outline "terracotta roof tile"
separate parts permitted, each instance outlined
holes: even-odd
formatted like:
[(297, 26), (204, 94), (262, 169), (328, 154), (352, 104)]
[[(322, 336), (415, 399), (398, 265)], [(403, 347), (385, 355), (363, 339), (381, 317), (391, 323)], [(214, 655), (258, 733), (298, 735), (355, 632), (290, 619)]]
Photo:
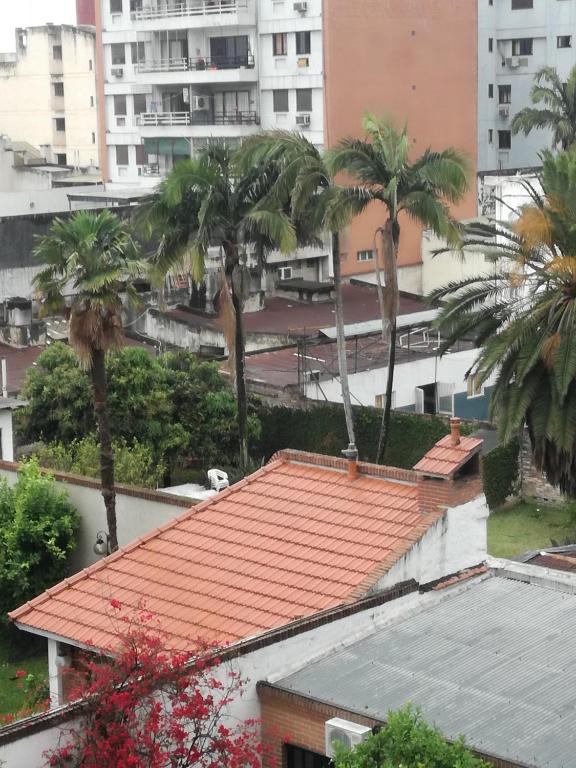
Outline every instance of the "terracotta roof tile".
[[(233, 642), (349, 601), (362, 592), (373, 577), (407, 551), (426, 526), (419, 512), (415, 476), (399, 483), (381, 476), (382, 467), (351, 481), (343, 467), (320, 466), (321, 458), (297, 454), (294, 459), (279, 458), (246, 479), (61, 584), (10, 614), (21, 625), (92, 647), (105, 647), (113, 644), (115, 628), (111, 599), (135, 608), (143, 603), (155, 614), (175, 647), (184, 647), (200, 635), (209, 641)], [(369, 472), (371, 465), (361, 465), (362, 472)]]
[(415, 465), (414, 470), (423, 474), (445, 477), (450, 477), (472, 456), (479, 452), (482, 440), (478, 438), (468, 437), (461, 437), (458, 445), (453, 445), (451, 436), (447, 435), (443, 438)]

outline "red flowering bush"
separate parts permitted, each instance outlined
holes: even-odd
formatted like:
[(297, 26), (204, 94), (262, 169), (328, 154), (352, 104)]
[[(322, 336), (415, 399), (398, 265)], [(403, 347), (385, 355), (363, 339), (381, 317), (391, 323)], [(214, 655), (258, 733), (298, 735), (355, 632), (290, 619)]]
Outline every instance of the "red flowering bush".
[(149, 613), (140, 610), (132, 619), (122, 615), (122, 607), (115, 599), (111, 604), (121, 628), (118, 647), (101, 656), (86, 655), (82, 663), (79, 688), (72, 695), (85, 701), (80, 724), (68, 733), (64, 745), (45, 754), (48, 766), (63, 768), (78, 766), (85, 768), (186, 768), (260, 768), (262, 748), (258, 736), (259, 722), (252, 721), (230, 724), (226, 717), (227, 707), (243, 688), (243, 682), (236, 673), (222, 666), (214, 648), (200, 642), (195, 644), (194, 652), (178, 653), (167, 649), (165, 638)]
[(9, 714), (0, 714), (0, 727), (7, 725), (19, 720), (49, 709), (50, 701), (48, 681), (46, 676), (28, 672), (23, 669), (17, 669), (14, 675), (17, 687), (23, 691), (23, 705), (16, 711)]

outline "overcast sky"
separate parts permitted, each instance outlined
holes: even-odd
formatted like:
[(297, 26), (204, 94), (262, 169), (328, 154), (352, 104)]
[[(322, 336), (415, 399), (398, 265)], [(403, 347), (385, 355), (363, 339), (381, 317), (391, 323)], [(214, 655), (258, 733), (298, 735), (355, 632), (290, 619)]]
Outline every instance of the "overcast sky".
[(14, 38), (14, 31), (16, 27), (23, 27), (43, 24), (47, 22), (60, 23), (75, 23), (75, 0), (0, 0), (0, 51), (15, 51)]

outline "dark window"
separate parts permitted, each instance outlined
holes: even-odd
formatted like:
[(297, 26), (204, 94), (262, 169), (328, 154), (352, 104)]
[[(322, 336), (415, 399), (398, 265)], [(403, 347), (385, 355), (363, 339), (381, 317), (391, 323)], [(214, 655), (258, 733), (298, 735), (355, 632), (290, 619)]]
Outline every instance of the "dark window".
[(320, 754), (288, 744), (285, 747), (286, 760), (285, 762), (286, 768), (329, 768), (331, 762), (329, 758)]
[(511, 130), (498, 130), (498, 148), (501, 150), (509, 150), (511, 147)]
[(557, 36), (557, 48), (571, 48), (571, 36), (569, 35), (563, 35), (561, 36)]
[(287, 42), (288, 38), (287, 33), (273, 33), (273, 56), (283, 56), (287, 55)]
[(127, 166), (129, 161), (129, 151), (127, 145), (116, 145), (116, 162), (117, 166)]
[(493, 6), (493, 0), (488, 0), (488, 4), (489, 6)]
[(146, 152), (143, 144), (135, 146), (136, 152), (136, 165), (141, 166), (148, 164), (148, 156)]
[(93, 69), (93, 63), (92, 59), (89, 59), (88, 63), (89, 67), (89, 71), (92, 71)]
[(286, 89), (282, 89), (280, 90), (273, 90), (273, 112), (289, 112), (289, 91)]
[(493, 52), (493, 38), (489, 38), (488, 41), (488, 50), (489, 52)]
[(122, 13), (123, 11), (123, 5), (122, 0), (110, 0), (110, 13), (114, 14), (117, 13)]
[(494, 94), (494, 88), (493, 84), (489, 84), (488, 87), (488, 96), (489, 98), (493, 98)]
[(65, 127), (65, 118), (55, 118), (55, 127), (56, 131), (60, 132), (64, 132), (66, 128)]
[(96, 136), (95, 132), (92, 132), (91, 134), (92, 140), (92, 144), (95, 144), (96, 142)]
[(297, 111), (302, 112), (312, 112), (312, 89), (296, 89), (296, 107)]
[(311, 50), (311, 34), (308, 30), (303, 32), (296, 32), (296, 55), (303, 55), (310, 54)]
[(62, 46), (60, 45), (54, 45), (52, 49), (52, 55), (54, 60), (62, 60)]
[(66, 165), (67, 163), (67, 157), (65, 153), (57, 153), (56, 156), (56, 161), (58, 165)]
[(488, 129), (488, 143), (491, 144), (493, 143), (493, 129)]
[(498, 88), (498, 98), (499, 104), (511, 104), (511, 85), (499, 85)]
[(146, 95), (144, 94), (135, 94), (133, 97), (133, 106), (134, 114), (137, 115), (147, 112)]
[(512, 0), (511, 5), (511, 10), (528, 9), (533, 9), (533, 0)]
[(210, 55), (212, 60), (212, 64), (220, 68), (237, 68), (241, 66), (247, 66), (249, 62), (249, 39), (247, 35), (242, 36), (224, 37), (215, 37), (210, 39)]
[(122, 43), (115, 43), (111, 45), (112, 66), (121, 65), (125, 64), (125, 45)]
[(94, 97), (92, 96), (90, 96), (90, 106), (93, 107), (94, 107)]
[(145, 56), (145, 46), (144, 42), (132, 42), (131, 45), (131, 61), (133, 65), (139, 62), (144, 60)]
[(518, 39), (512, 40), (512, 55), (517, 56), (525, 56), (532, 55), (533, 51), (533, 38), (522, 38)]
[(126, 95), (114, 95), (113, 100), (114, 98), (114, 114), (124, 116), (127, 114)]
[(64, 83), (62, 82), (55, 82), (57, 83), (53, 83), (54, 91), (54, 96), (59, 97), (63, 97), (64, 95)]
[(143, 7), (143, 3), (142, 0), (130, 0), (130, 11), (132, 12), (141, 11)]

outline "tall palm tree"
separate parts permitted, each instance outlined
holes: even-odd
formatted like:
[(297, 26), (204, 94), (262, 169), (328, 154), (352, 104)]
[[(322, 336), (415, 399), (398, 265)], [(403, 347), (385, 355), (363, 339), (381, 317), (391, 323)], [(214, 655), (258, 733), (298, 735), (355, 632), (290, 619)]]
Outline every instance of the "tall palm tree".
[(514, 117), (511, 126), (513, 134), (523, 132), (526, 136), (534, 129), (548, 129), (552, 131), (554, 145), (559, 146), (564, 150), (576, 143), (576, 65), (571, 70), (565, 83), (553, 67), (544, 67), (536, 73), (530, 95), (532, 103), (543, 107), (527, 107), (518, 112)]
[(340, 253), (340, 231), (363, 206), (362, 196), (337, 187), (333, 182), (320, 151), (301, 133), (277, 130), (260, 134), (249, 139), (244, 143), (240, 156), (242, 168), (247, 169), (255, 165), (272, 165), (278, 169), (278, 176), (270, 193), (283, 205), (288, 200), (292, 218), (298, 230), (304, 229), (310, 239), (328, 230), (331, 234), (335, 296), (335, 311), (337, 335), (337, 352), (342, 395), (349, 445), (355, 447), (356, 443), (348, 377), (344, 323)]
[(495, 383), (491, 398), (491, 415), (498, 422), (504, 441), (510, 441), (525, 423), (528, 427), (535, 465), (544, 471), (549, 481), (572, 498), (576, 498), (576, 225), (576, 148), (554, 156), (549, 150), (542, 155), (541, 193), (532, 185), (525, 186), (532, 199), (512, 225), (494, 223), (478, 226), (464, 239), (463, 249), (484, 247), (485, 255), (495, 264), (495, 271), (449, 284), (435, 291), (431, 298), (445, 303), (437, 322), (445, 339), (442, 350), (448, 349), (460, 338), (472, 339), (480, 349), (477, 361), (469, 372), (481, 383), (495, 376)]
[(88, 369), (92, 380), (93, 400), (99, 429), (101, 486), (106, 512), (110, 550), (115, 551), (118, 547), (115, 500), (114, 463), (107, 399), (107, 377), (105, 357), (108, 351), (121, 345), (123, 338), (121, 311), (123, 289), (133, 296), (130, 280), (141, 272), (141, 263), (137, 257), (137, 249), (125, 223), (107, 209), (97, 213), (77, 212), (69, 220), (55, 219), (48, 234), (40, 238), (34, 254), (45, 266), (34, 278), (34, 284), (43, 298), (43, 312), (60, 309), (65, 305), (65, 296), (71, 295), (69, 339), (82, 365)]
[(159, 244), (152, 261), (152, 277), (158, 285), (172, 271), (189, 271), (198, 284), (204, 279), (206, 253), (210, 247), (219, 247), (222, 255), (222, 285), (219, 295), (220, 312), (223, 317), (230, 355), (234, 360), (241, 470), (245, 471), (248, 461), (246, 429), (247, 419), (247, 401), (245, 379), (243, 305), (249, 293), (250, 275), (247, 265), (248, 253), (254, 253), (260, 266), (265, 263), (267, 253), (275, 247), (288, 252), (296, 247), (297, 235), (289, 216), (266, 196), (274, 180), (265, 167), (253, 167), (241, 173), (235, 164), (235, 152), (223, 142), (211, 141), (195, 158), (179, 162), (160, 186), (155, 197), (141, 210), (140, 219), (146, 222), (150, 232), (158, 236)]
[(388, 368), (385, 399), (376, 461), (383, 461), (388, 439), (396, 350), (396, 324), (399, 300), (397, 273), (397, 255), (400, 242), (401, 218), (403, 214), (452, 241), (456, 231), (452, 223), (448, 205), (461, 199), (468, 187), (468, 173), (467, 162), (457, 150), (450, 148), (438, 153), (429, 149), (413, 161), (409, 156), (410, 143), (406, 127), (399, 132), (391, 120), (369, 114), (363, 119), (364, 139), (346, 138), (335, 148), (327, 151), (327, 167), (333, 175), (343, 172), (362, 185), (357, 189), (362, 198), (362, 203), (375, 202), (383, 206), (386, 217), (378, 231), (381, 237), (383, 255), (384, 289), (380, 291), (383, 320), (383, 334), (387, 337), (389, 348)]

